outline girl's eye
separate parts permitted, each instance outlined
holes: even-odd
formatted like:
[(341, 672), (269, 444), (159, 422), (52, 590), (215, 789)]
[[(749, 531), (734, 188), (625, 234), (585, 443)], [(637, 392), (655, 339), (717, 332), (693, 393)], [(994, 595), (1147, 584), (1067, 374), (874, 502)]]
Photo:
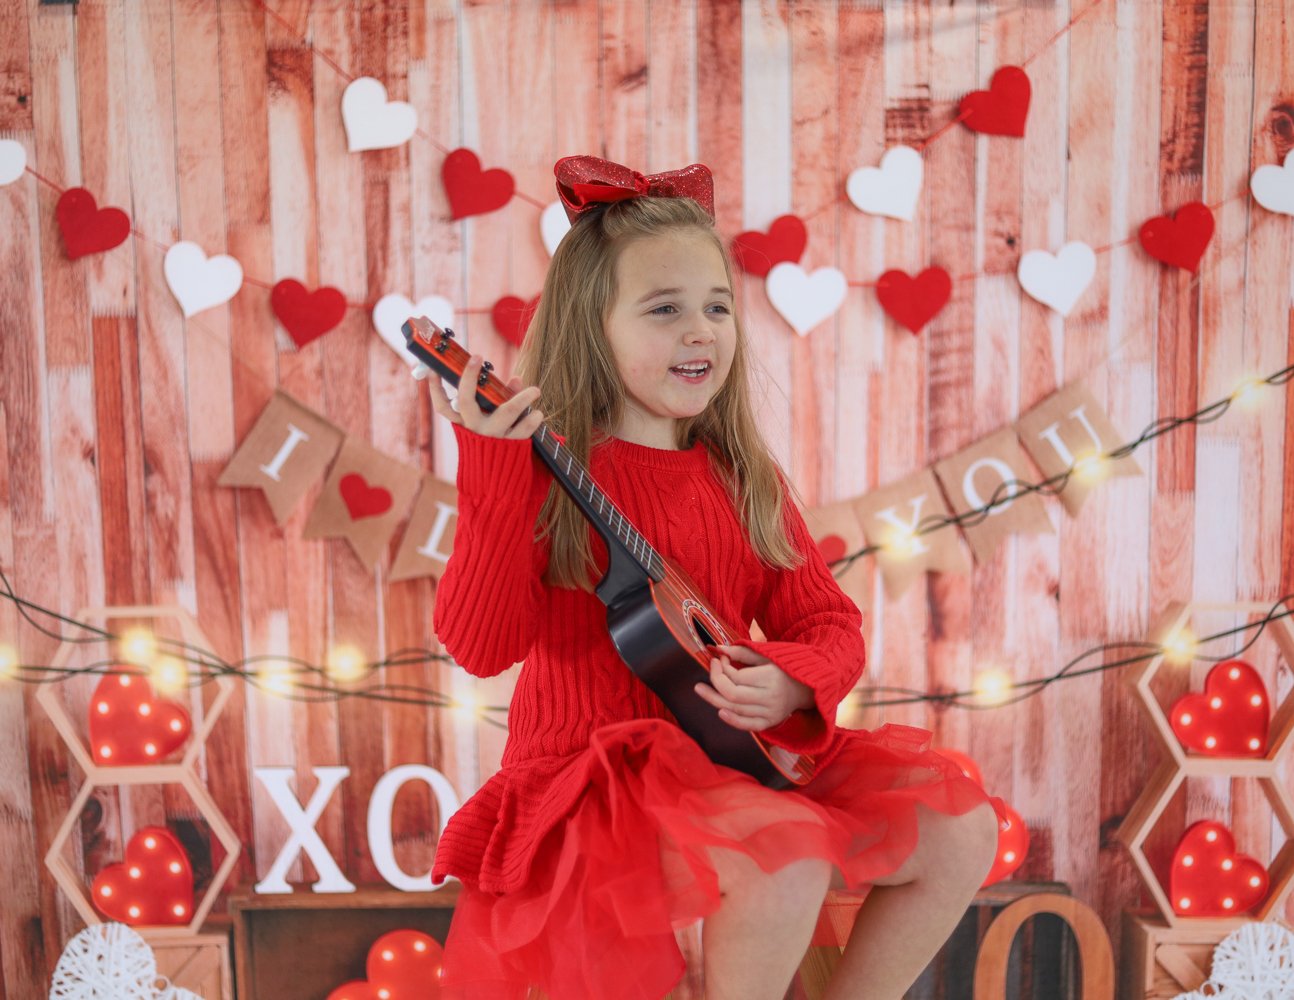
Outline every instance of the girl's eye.
[(722, 313), (726, 314), (730, 311), (727, 305), (721, 303), (717, 303), (710, 307), (710, 308), (718, 311)]
[(667, 310), (671, 312), (676, 311), (676, 307), (671, 304), (664, 304), (654, 308), (649, 311), (653, 314), (665, 315)]

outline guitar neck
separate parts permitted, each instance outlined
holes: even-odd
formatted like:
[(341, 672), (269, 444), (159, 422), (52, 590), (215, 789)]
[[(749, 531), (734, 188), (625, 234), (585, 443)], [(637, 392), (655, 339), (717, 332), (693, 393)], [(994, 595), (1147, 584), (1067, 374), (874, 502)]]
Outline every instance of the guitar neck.
[(557, 480), (607, 542), (617, 541), (642, 572), (656, 582), (664, 577), (663, 559), (598, 486), (586, 468), (544, 424), (531, 436), (534, 446)]

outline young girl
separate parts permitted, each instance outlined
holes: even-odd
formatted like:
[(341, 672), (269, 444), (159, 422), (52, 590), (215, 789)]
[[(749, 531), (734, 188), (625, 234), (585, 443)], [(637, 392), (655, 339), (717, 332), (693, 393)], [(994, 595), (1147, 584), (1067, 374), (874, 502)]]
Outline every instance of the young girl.
[[(436, 378), (430, 380), (434, 409), (453, 423), (459, 450), (459, 519), (452, 558), (438, 587), (433, 624), (445, 649), (472, 674), (488, 678), (521, 661), (501, 769), (450, 819), (438, 846), (432, 878), (457, 877), (463, 885), (447, 944), (443, 985), (450, 996), (524, 998), (531, 983), (555, 1000), (661, 1000), (686, 971), (674, 932), (701, 919), (706, 1000), (781, 1000), (807, 948), (828, 887), (868, 893), (827, 993), (828, 1000), (898, 1000), (951, 932), (992, 864), (997, 819), (980, 788), (929, 748), (929, 732), (890, 724), (873, 732), (836, 729), (835, 711), (864, 668), (861, 615), (835, 583), (788, 494), (785, 480), (759, 434), (748, 388), (749, 350), (735, 313), (731, 269), (714, 224), (709, 170), (700, 165), (652, 178), (589, 156), (557, 163), (558, 191), (574, 224), (553, 257), (508, 402), (486, 416), (471, 392), (460, 392), (455, 410)], [(720, 648), (700, 693), (727, 724), (818, 759), (817, 777), (790, 790), (771, 790), (742, 773), (713, 763), (619, 656), (608, 633), (605, 607), (591, 591), (608, 565), (605, 545), (533, 452), (529, 437), (546, 422), (653, 547), (682, 567), (722, 619), (744, 629), (756, 621), (766, 642), (742, 637)], [(473, 356), (460, 383), (473, 385), (482, 359)]]

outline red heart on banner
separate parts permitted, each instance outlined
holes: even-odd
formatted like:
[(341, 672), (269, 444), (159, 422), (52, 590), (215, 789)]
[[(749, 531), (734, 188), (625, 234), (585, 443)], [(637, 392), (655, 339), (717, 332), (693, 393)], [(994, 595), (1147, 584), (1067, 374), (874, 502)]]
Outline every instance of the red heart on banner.
[(124, 862), (107, 866), (94, 879), (91, 895), (95, 907), (108, 918), (133, 926), (152, 926), (186, 924), (191, 920), (193, 911), (193, 875), (188, 857), (179, 841), (168, 828), (152, 826), (139, 829), (126, 846)]
[(56, 206), (56, 219), (62, 233), (67, 255), (71, 259), (112, 249), (124, 242), (130, 233), (130, 220), (123, 210), (112, 207), (98, 208), (94, 196), (85, 188), (70, 188), (61, 195)]
[(1260, 756), (1266, 751), (1270, 716), (1267, 692), (1261, 678), (1253, 667), (1239, 659), (1216, 664), (1206, 676), (1204, 694), (1187, 694), (1175, 702), (1170, 713), (1170, 725), (1185, 748), (1213, 756)]
[(1027, 855), (1030, 841), (1028, 830), (1021, 816), (1001, 799), (995, 797), (991, 800), (997, 814), (999, 826), (997, 852), (992, 866), (981, 887), (985, 887), (1006, 878), (1019, 868)]
[(951, 279), (947, 271), (938, 267), (928, 267), (914, 278), (901, 270), (890, 270), (882, 274), (877, 281), (877, 296), (884, 310), (900, 324), (915, 334), (939, 312), (948, 301), (951, 291)]
[(511, 174), (499, 168), (482, 171), (479, 158), (470, 149), (460, 148), (448, 154), (442, 166), (442, 179), (451, 207), (451, 218), (458, 219), (495, 210), (506, 204), (514, 194), (515, 182)]
[(351, 473), (342, 477), (339, 484), (339, 490), (352, 520), (383, 514), (391, 508), (393, 500), (390, 493), (385, 488), (370, 486), (361, 474)]
[(367, 981), (352, 981), (337, 988), (329, 994), (327, 1000), (432, 1000), (440, 995), (440, 981), (444, 950), (438, 941), (426, 934), (415, 930), (401, 929), (382, 935), (370, 947), (366, 962)]
[(1026, 72), (1018, 66), (1003, 66), (994, 73), (988, 91), (979, 90), (966, 94), (960, 102), (959, 111), (963, 124), (976, 132), (1018, 137), (1024, 137), (1026, 120), (1031, 94), (1031, 85)]
[(776, 264), (784, 262), (798, 263), (807, 245), (807, 229), (803, 221), (793, 214), (787, 214), (774, 220), (766, 234), (760, 231), (747, 231), (739, 233), (732, 241), (731, 250), (733, 258), (744, 271), (763, 278)]
[(156, 697), (149, 681), (142, 676), (122, 674), (102, 677), (90, 701), (88, 727), (92, 755), (96, 763), (103, 765), (130, 765), (159, 763), (187, 741), (191, 731), (191, 721), (187, 712), (177, 704)]
[(1212, 821), (1199, 821), (1187, 829), (1176, 849), (1170, 871), (1170, 901), (1175, 913), (1184, 916), (1236, 916), (1253, 908), (1266, 896), (1269, 878), (1265, 867), (1253, 858), (1236, 853), (1234, 837), (1224, 825)]
[(338, 289), (326, 286), (311, 292), (301, 283), (291, 278), (281, 280), (272, 287), (270, 299), (272, 310), (298, 346), (303, 347), (338, 325), (344, 317), (346, 309), (346, 299)]
[(1173, 216), (1160, 216), (1149, 219), (1140, 227), (1139, 236), (1141, 244), (1148, 254), (1159, 261), (1195, 272), (1215, 230), (1214, 216), (1208, 206), (1200, 202), (1192, 202), (1181, 206)]
[(827, 564), (831, 564), (843, 558), (847, 553), (847, 547), (844, 539), (836, 535), (829, 535), (817, 540), (816, 544), (820, 553)]
[(508, 341), (518, 347), (522, 345), (526, 331), (539, 303), (538, 295), (527, 302), (516, 296), (506, 296), (498, 300), (491, 309), (491, 316), (494, 327)]

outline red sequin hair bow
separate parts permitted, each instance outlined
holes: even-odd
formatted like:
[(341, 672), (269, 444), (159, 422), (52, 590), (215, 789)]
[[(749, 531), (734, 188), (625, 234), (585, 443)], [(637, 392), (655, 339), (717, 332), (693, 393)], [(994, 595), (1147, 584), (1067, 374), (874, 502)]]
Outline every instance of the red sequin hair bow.
[(554, 170), (557, 180), (557, 192), (571, 223), (592, 207), (640, 196), (685, 197), (695, 200), (714, 219), (713, 182), (709, 168), (702, 164), (693, 164), (679, 170), (646, 175), (619, 164), (590, 155), (567, 156), (557, 161)]

